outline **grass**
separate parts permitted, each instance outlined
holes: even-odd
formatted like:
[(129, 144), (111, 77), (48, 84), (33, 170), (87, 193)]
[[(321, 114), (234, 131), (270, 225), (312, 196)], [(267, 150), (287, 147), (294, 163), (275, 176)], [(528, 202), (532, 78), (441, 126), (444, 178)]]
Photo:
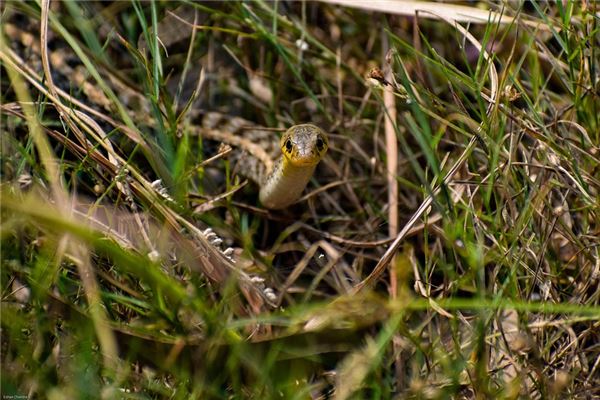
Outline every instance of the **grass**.
[[(600, 395), (600, 216), (599, 21), (596, 1), (481, 3), (497, 13), (482, 23), (482, 10), (452, 4), (432, 14), (402, 15), (407, 6), (386, 14), (317, 2), (19, 2), (7, 1), (1, 11), (1, 257), (2, 395), (38, 398), (341, 398), (594, 398)], [(225, 150), (195, 134), (197, 112), (218, 111), (281, 131), (291, 124), (311, 121), (330, 133), (331, 147), (301, 201), (284, 211), (261, 209), (255, 185), (245, 184)], [(223, 240), (219, 247), (231, 249), (235, 264), (218, 254), (209, 243)]]

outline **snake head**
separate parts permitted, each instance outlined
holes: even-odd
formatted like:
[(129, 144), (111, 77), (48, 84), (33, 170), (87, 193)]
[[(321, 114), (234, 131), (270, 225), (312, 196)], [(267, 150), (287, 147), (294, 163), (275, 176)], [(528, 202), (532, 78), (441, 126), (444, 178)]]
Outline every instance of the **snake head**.
[(328, 147), (328, 138), (324, 131), (315, 125), (309, 124), (303, 124), (290, 127), (282, 137), (280, 143), (280, 147), (283, 154), (287, 161), (293, 165), (299, 167), (312, 166), (317, 165), (327, 151)]

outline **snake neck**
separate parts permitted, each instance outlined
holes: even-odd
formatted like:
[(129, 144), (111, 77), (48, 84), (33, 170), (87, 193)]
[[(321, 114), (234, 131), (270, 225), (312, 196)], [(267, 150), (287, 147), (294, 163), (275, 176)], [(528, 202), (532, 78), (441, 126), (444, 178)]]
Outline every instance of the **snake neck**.
[(311, 177), (317, 165), (303, 166), (296, 166), (292, 164), (282, 155), (275, 163), (272, 170), (263, 180), (259, 196), (261, 203), (266, 207), (270, 209), (283, 209), (295, 202), (300, 196)]

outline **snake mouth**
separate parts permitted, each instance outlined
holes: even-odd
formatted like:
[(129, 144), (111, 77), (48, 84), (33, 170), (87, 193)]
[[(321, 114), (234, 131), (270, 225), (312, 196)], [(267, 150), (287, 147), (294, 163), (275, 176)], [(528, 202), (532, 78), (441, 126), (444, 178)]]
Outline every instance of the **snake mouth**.
[(292, 165), (298, 167), (305, 167), (314, 166), (318, 164), (321, 158), (318, 154), (305, 154), (301, 155), (299, 154), (295, 154), (286, 157), (288, 162)]

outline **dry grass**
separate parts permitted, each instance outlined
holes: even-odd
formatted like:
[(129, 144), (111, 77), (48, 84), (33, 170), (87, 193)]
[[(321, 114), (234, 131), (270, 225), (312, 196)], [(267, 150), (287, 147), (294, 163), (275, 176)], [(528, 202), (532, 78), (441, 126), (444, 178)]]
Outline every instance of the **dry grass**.
[[(2, 394), (46, 398), (589, 398), (600, 397), (600, 183), (599, 16), (596, 2), (486, 4), (494, 14), (462, 4), (372, 2), (371, 11), (341, 7), (333, 2), (302, 3), (44, 2), (4, 2), (1, 17), (1, 172)], [(216, 110), (273, 128), (274, 137), (289, 124), (311, 121), (330, 133), (331, 148), (301, 201), (280, 213), (266, 210), (258, 204), (256, 187), (239, 178), (229, 149), (197, 135), (198, 114)], [(416, 16), (410, 7), (423, 7)]]

